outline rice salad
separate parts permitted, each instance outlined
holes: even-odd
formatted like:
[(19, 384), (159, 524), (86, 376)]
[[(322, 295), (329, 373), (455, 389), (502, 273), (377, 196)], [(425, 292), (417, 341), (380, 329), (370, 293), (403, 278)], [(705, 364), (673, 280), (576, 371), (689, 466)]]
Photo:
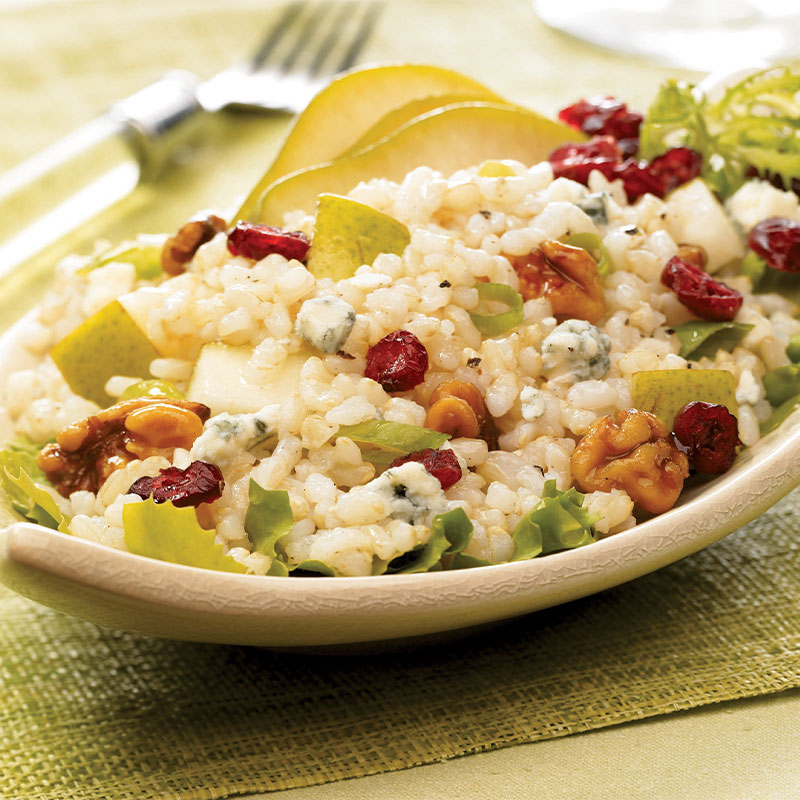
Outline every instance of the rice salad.
[[(600, 490), (576, 479), (576, 453), (588, 435), (635, 408), (636, 374), (727, 372), (736, 402), (734, 447), (754, 445), (773, 410), (763, 376), (792, 365), (786, 349), (800, 332), (796, 306), (778, 293), (753, 293), (751, 276), (740, 274), (747, 230), (768, 217), (800, 221), (797, 196), (761, 180), (748, 181), (721, 205), (699, 177), (660, 198), (647, 192), (630, 203), (623, 182), (593, 169), (584, 183), (555, 175), (551, 162), (490, 161), (446, 175), (421, 165), (399, 182), (376, 178), (356, 185), (346, 198), (380, 212), (408, 229), (408, 243), (398, 252), (381, 252), (341, 280), (314, 274), (303, 261), (273, 252), (258, 259), (232, 253), (224, 224), (191, 254), (177, 274), (143, 275), (138, 257), (152, 242), (146, 238), (111, 259), (74, 256), (61, 261), (49, 295), (24, 323), (18, 335), (35, 364), (7, 376), (0, 419), (5, 440), (28, 441), (36, 453), (78, 426), (126, 402), (141, 416), (133, 388), (150, 378), (146, 391), (201, 419), (187, 438), (108, 457), (98, 484), (61, 492), (39, 472), (28, 492), (64, 532), (118, 549), (157, 555), (148, 537), (171, 535), (172, 516), (153, 526), (172, 503), (155, 504), (130, 487), (170, 471), (182, 474), (197, 461), (213, 465), (221, 472), (220, 495), (179, 510), (182, 522), (210, 535), (219, 567), (258, 575), (291, 573), (354, 576), (493, 564), (585, 544), (628, 530), (652, 510), (623, 482), (609, 479)], [(49, 353), (59, 343), (114, 302), (120, 305), (156, 351), (146, 375), (114, 373), (104, 383), (105, 405), (75, 392)], [(733, 341), (699, 355), (675, 332), (699, 319), (661, 279), (666, 263), (701, 252), (704, 271), (741, 295)], [(581, 303), (553, 310), (558, 296), (531, 296), (521, 264), (534, 251), (561, 244), (604, 264), (598, 314), (572, 316)], [(411, 333), (427, 354), (427, 367), (414, 387), (399, 390), (366, 375), (371, 347), (397, 332)], [(460, 474), (448, 488), (420, 459), (403, 460), (403, 446), (382, 449), (381, 441), (346, 434), (378, 423), (401, 424), (400, 430), (441, 436), (426, 450), (446, 452)], [(446, 420), (439, 432), (431, 426), (432, 396), (445, 384), (474, 387), (480, 431)], [(238, 374), (223, 366), (214, 380), (199, 381), (198, 366), (216, 348), (216, 364), (237, 353)], [(282, 229), (305, 233), (315, 248), (315, 214), (287, 212)], [(513, 309), (519, 296), (517, 322), (499, 333), (481, 324)], [(144, 534), (126, 524), (134, 506), (153, 508)], [(685, 448), (676, 447), (666, 426), (681, 482), (688, 474)], [(637, 480), (647, 490), (658, 477), (643, 473)], [(493, 294), (480, 288), (499, 284), (513, 294)], [(18, 482), (8, 492), (26, 510)], [(526, 545), (534, 528), (539, 546)], [(441, 531), (452, 521), (461, 533)]]

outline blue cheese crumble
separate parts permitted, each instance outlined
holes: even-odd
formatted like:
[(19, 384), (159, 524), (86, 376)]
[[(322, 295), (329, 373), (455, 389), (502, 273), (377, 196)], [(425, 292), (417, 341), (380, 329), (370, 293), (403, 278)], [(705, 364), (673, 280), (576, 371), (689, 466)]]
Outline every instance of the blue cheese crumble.
[(560, 379), (574, 382), (604, 378), (610, 368), (609, 354), (611, 343), (610, 337), (585, 320), (569, 319), (557, 326), (542, 342), (543, 370), (549, 380)]
[(190, 453), (193, 460), (207, 461), (223, 467), (232, 461), (243, 451), (251, 451), (276, 435), (279, 410), (278, 405), (270, 405), (254, 413), (231, 414), (224, 412), (212, 417), (205, 423), (203, 433), (195, 440)]
[(354, 487), (338, 500), (338, 513), (349, 524), (356, 522), (364, 524), (367, 518), (362, 516), (366, 512), (376, 522), (388, 519), (398, 520), (413, 525), (428, 525), (430, 515), (444, 512), (447, 508), (447, 500), (438, 479), (427, 472), (423, 465), (417, 462), (410, 462), (386, 470), (383, 474), (364, 485)]
[(520, 393), (521, 412), (523, 417), (526, 421), (531, 422), (541, 418), (545, 414), (547, 409), (545, 396), (542, 391), (530, 386), (525, 386)]
[(333, 354), (341, 350), (352, 330), (356, 320), (355, 312), (352, 306), (340, 298), (333, 296), (326, 296), (306, 300), (302, 305), (296, 318), (295, 329), (296, 333), (312, 346), (327, 354)]

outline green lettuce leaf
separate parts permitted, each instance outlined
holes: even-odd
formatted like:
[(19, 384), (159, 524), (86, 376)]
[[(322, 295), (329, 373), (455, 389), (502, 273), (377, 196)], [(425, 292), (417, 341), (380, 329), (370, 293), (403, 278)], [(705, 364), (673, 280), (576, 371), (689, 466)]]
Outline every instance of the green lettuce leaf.
[(565, 492), (557, 490), (555, 480), (547, 480), (545, 484), (543, 494), (539, 504), (521, 519), (512, 534), (514, 542), (514, 554), (511, 561), (524, 560), (557, 551), (579, 547), (596, 541), (592, 525), (599, 519), (599, 515), (589, 513), (583, 506), (584, 496), (572, 488)]
[(138, 278), (144, 280), (151, 280), (157, 277), (162, 273), (161, 260), (161, 251), (167, 238), (167, 234), (141, 234), (136, 241), (123, 242), (119, 245), (106, 250), (97, 255), (85, 266), (79, 270), (78, 274), (84, 275), (111, 262), (121, 262), (133, 264)]
[(800, 394), (794, 394), (776, 407), (768, 418), (760, 424), (760, 432), (762, 436), (771, 432), (777, 428), (800, 404)]
[(194, 508), (190, 507), (176, 508), (170, 501), (157, 505), (151, 497), (142, 502), (126, 504), (123, 508), (123, 522), (125, 543), (130, 552), (160, 560), (200, 568), (237, 573), (246, 573), (246, 568), (230, 556), (224, 554), (222, 545), (214, 543), (215, 531), (203, 529), (198, 523)]
[(255, 550), (271, 557), (272, 563), (268, 574), (284, 577), (288, 575), (289, 570), (284, 560), (277, 554), (275, 546), (279, 539), (285, 535), (292, 529), (294, 522), (288, 492), (279, 490), (266, 490), (251, 478), (249, 485), (249, 502), (245, 517), (245, 529), (254, 546)]
[(287, 568), (294, 575), (298, 572), (307, 572), (329, 577), (335, 577), (339, 576), (339, 572), (325, 562), (317, 560), (305, 560), (296, 565), (291, 565)]
[(696, 360), (705, 357), (713, 359), (719, 349), (731, 352), (754, 326), (750, 324), (729, 322), (698, 321), (693, 320), (678, 325), (673, 329), (680, 342), (679, 356), (686, 358), (691, 357)]
[(779, 406), (791, 397), (800, 394), (800, 365), (793, 364), (772, 369), (766, 372), (763, 377), (763, 381), (766, 397), (772, 406)]
[(423, 427), (382, 420), (373, 419), (355, 425), (341, 426), (335, 436), (349, 438), (361, 447), (364, 460), (379, 464), (388, 464), (399, 456), (425, 449), (438, 449), (451, 436)]
[(792, 362), (796, 363), (800, 362), (800, 335), (796, 335), (790, 338), (789, 343), (786, 348), (786, 353)]
[(36, 482), (42, 483), (46, 480), (36, 461), (40, 447), (27, 440), (21, 439), (6, 445), (6, 449), (0, 451), (0, 483), (8, 497), (13, 509), (28, 519), (42, 525), (68, 534), (71, 519), (62, 513), (53, 497), (44, 489), (37, 486)]
[(434, 516), (430, 538), (426, 544), (394, 559), (387, 567), (387, 573), (408, 574), (440, 570), (443, 556), (460, 554), (467, 546), (471, 539), (473, 526), (463, 509), (456, 508), (448, 512)]
[(766, 70), (748, 77), (727, 90), (719, 101), (711, 103), (704, 99), (696, 100), (692, 93), (692, 86), (672, 80), (663, 85), (651, 104), (640, 132), (640, 151), (643, 158), (652, 159), (674, 146), (688, 146), (703, 155), (702, 176), (711, 189), (724, 198), (736, 191), (747, 179), (748, 170), (753, 167), (761, 174), (779, 176), (788, 187), (793, 177), (800, 177), (800, 105), (796, 96), (800, 88), (800, 76), (786, 68)]

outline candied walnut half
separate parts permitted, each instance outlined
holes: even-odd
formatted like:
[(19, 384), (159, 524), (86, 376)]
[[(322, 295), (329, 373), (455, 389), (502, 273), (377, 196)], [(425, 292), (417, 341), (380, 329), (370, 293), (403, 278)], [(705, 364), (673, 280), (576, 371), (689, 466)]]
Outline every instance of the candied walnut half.
[(544, 297), (550, 300), (555, 317), (586, 320), (591, 323), (597, 322), (604, 316), (606, 309), (602, 278), (599, 273), (597, 262), (585, 249), (571, 246), (555, 240), (546, 240), (526, 256), (510, 259), (520, 281), (520, 292), (524, 300)]
[(69, 496), (73, 491), (84, 490), (96, 492), (113, 471), (125, 466), (130, 461), (156, 455), (163, 455), (169, 458), (176, 447), (189, 448), (202, 431), (203, 425), (210, 415), (209, 407), (199, 403), (162, 398), (139, 398), (118, 403), (92, 416), (69, 425), (58, 434), (57, 442), (46, 445), (38, 456), (38, 464), (62, 495)]
[(616, 422), (610, 415), (595, 421), (577, 445), (571, 459), (572, 473), (581, 491), (610, 491), (615, 488), (624, 490), (640, 508), (654, 514), (669, 510), (675, 503), (689, 474), (687, 457), (676, 446), (666, 425), (653, 414), (635, 409), (618, 412)]
[(161, 264), (164, 271), (171, 275), (177, 275), (185, 271), (186, 264), (191, 260), (201, 245), (209, 241), (218, 233), (226, 229), (227, 225), (225, 220), (213, 214), (209, 214), (204, 217), (193, 219), (183, 225), (174, 236), (168, 238), (162, 249), (161, 256)]

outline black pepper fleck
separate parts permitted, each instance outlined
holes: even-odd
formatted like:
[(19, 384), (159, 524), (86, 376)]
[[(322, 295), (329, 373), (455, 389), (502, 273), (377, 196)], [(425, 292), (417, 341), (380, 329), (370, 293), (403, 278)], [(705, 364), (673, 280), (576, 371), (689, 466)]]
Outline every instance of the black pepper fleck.
[(443, 280), (439, 285), (440, 288), (447, 288), (451, 287), (451, 283), (447, 280)]
[(489, 219), (491, 216), (491, 212), (488, 210), (480, 210), (479, 212), (484, 218)]
[(667, 328), (665, 332), (669, 335), (671, 335), (675, 333), (675, 329), (671, 328)]
[(472, 357), (467, 360), (467, 366), (472, 367), (478, 367), (481, 362), (481, 358), (479, 357)]
[(630, 235), (635, 235), (641, 232), (636, 225), (627, 225), (621, 227), (620, 230), (624, 233)]
[(356, 358), (353, 355), (341, 350), (340, 350), (335, 354), (339, 357), (348, 360), (353, 360)]

